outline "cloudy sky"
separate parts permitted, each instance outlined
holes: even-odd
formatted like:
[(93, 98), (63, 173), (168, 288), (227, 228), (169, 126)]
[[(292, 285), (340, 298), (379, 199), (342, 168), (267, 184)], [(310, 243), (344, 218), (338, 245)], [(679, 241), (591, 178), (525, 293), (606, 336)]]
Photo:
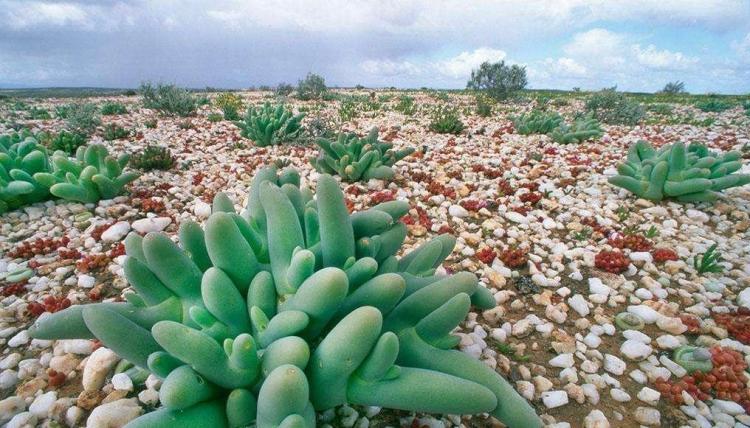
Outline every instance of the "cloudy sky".
[(690, 92), (750, 93), (750, 0), (360, 0), (80, 0), (76, 1), (0, 0), (0, 87), (75, 86), (135, 87), (143, 80), (171, 82), (190, 87), (243, 87), (296, 81), (309, 71), (322, 74), (329, 85), (463, 88), (472, 69), (484, 61), (504, 61), (527, 66), (530, 87), (569, 89), (576, 86), (590, 90), (615, 85), (624, 90), (655, 91), (671, 80), (684, 80)]

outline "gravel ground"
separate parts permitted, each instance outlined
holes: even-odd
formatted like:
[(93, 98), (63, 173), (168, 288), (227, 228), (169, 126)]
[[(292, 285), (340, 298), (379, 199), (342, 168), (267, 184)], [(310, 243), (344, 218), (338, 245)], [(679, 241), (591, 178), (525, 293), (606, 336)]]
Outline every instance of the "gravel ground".
[[(689, 106), (675, 106), (675, 112), (717, 119), (708, 128), (689, 125), (605, 126), (606, 135), (599, 141), (567, 146), (555, 144), (546, 136), (514, 134), (509, 117), (532, 107), (526, 104), (507, 105), (489, 119), (464, 113), (465, 131), (458, 136), (428, 132), (429, 109), (439, 102), (424, 93), (415, 93), (420, 112), (410, 117), (391, 110), (372, 112), (344, 124), (345, 129), (365, 134), (374, 125), (397, 147), (413, 146), (422, 149), (397, 164), (395, 181), (342, 185), (354, 211), (393, 198), (411, 201), (406, 250), (437, 234), (451, 230), (460, 239), (445, 268), (474, 271), (495, 294), (497, 308), (481, 313), (471, 313), (459, 332), (462, 350), (486, 362), (508, 378), (550, 426), (623, 427), (635, 426), (750, 427), (750, 391), (744, 369), (750, 361), (750, 311), (750, 295), (741, 293), (750, 283), (750, 187), (730, 189), (714, 206), (640, 200), (605, 181), (632, 143), (644, 138), (656, 146), (675, 141), (698, 141), (720, 150), (742, 150), (750, 158), (750, 121), (739, 107), (722, 113), (703, 113)], [(102, 119), (134, 131), (131, 138), (104, 143), (116, 152), (136, 152), (150, 142), (168, 146), (177, 159), (173, 170), (145, 172), (123, 196), (94, 205), (49, 201), (0, 215), (0, 425), (11, 427), (42, 426), (118, 427), (140, 414), (158, 407), (158, 378), (134, 386), (128, 377), (111, 373), (119, 357), (91, 340), (30, 340), (26, 330), (35, 317), (71, 304), (120, 299), (129, 286), (122, 275), (122, 239), (131, 230), (141, 233), (160, 230), (173, 235), (182, 219), (205, 220), (214, 194), (223, 190), (241, 207), (254, 170), (279, 158), (297, 167), (308, 183), (318, 176), (306, 160), (317, 153), (315, 145), (254, 146), (229, 122), (210, 123), (206, 118), (211, 109), (205, 106), (193, 118), (166, 118), (138, 106), (138, 97), (106, 98), (126, 104), (131, 113)], [(487, 417), (428, 416), (346, 406), (320, 414), (319, 424), (340, 427), (429, 426), (495, 426)], [(736, 367), (730, 379), (696, 379), (672, 361), (673, 350), (686, 343), (709, 349), (715, 366)], [(714, 243), (723, 257), (721, 273), (698, 274), (692, 261)], [(609, 251), (621, 252), (627, 265), (624, 273), (609, 273), (597, 267), (597, 255)], [(10, 285), (3, 278), (21, 268), (31, 268), (35, 274), (21, 286)], [(615, 326), (616, 314), (635, 314), (644, 324), (641, 329)], [(59, 130), (62, 120), (19, 121), (36, 130)], [(336, 102), (327, 102), (309, 116), (336, 117)], [(49, 109), (72, 100), (47, 99), (27, 102)], [(469, 109), (474, 98), (451, 94), (451, 104)], [(261, 103), (269, 93), (242, 92), (245, 102)], [(555, 109), (568, 116), (583, 105), (579, 99)], [(313, 102), (290, 101), (295, 108), (316, 108)], [(156, 129), (145, 128), (145, 120), (158, 118)], [(721, 386), (736, 375), (736, 386)], [(9, 115), (7, 104), (0, 115)]]

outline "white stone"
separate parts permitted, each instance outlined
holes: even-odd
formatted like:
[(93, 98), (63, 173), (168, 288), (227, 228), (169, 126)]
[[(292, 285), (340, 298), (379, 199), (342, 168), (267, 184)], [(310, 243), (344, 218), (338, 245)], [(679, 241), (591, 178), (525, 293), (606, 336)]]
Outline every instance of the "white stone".
[(637, 261), (641, 262), (650, 263), (653, 261), (653, 257), (651, 253), (649, 252), (631, 252), (629, 256), (632, 261)]
[(30, 340), (27, 330), (23, 330), (8, 340), (7, 345), (12, 348), (17, 347), (28, 344)]
[(505, 217), (509, 220), (516, 223), (522, 224), (526, 224), (530, 223), (526, 216), (523, 215), (515, 211), (509, 211), (505, 213)]
[(626, 330), (621, 334), (627, 339), (633, 340), (647, 344), (651, 344), (651, 338), (647, 335), (637, 330)]
[(737, 298), (737, 304), (746, 308), (750, 309), (750, 287), (746, 287), (746, 288), (742, 290), (739, 294)]
[(83, 372), (82, 383), (84, 390), (91, 391), (98, 391), (102, 386), (108, 373), (120, 359), (116, 353), (105, 347), (101, 347), (94, 351), (86, 362)]
[(143, 409), (138, 404), (135, 398), (129, 399), (121, 399), (98, 406), (93, 410), (86, 423), (86, 428), (120, 428), (143, 413)]
[(590, 311), (588, 304), (585, 298), (581, 294), (576, 294), (568, 299), (568, 305), (582, 317), (589, 315)]
[(195, 215), (199, 218), (204, 219), (209, 217), (212, 209), (211, 205), (199, 199), (197, 199), (194, 206), (193, 211)]
[(459, 205), (454, 204), (450, 206), (448, 212), (450, 216), (455, 217), (461, 218), (468, 217), (469, 213), (466, 209)]
[(582, 390), (590, 403), (594, 405), (597, 405), (600, 399), (600, 395), (596, 386), (592, 383), (588, 383), (581, 385)]
[(629, 359), (636, 361), (641, 360), (647, 357), (652, 353), (653, 349), (648, 345), (639, 341), (628, 339), (621, 345), (620, 349), (620, 353)]
[(26, 403), (24, 399), (20, 397), (16, 396), (12, 396), (7, 398), (0, 401), (0, 425), (12, 419), (15, 415), (20, 413), (24, 411), (26, 407)]
[(29, 407), (29, 412), (39, 418), (46, 418), (49, 416), (50, 410), (54, 404), (57, 399), (57, 391), (50, 391), (36, 397)]
[(661, 416), (659, 410), (653, 408), (643, 407), (638, 407), (635, 412), (634, 416), (637, 422), (643, 425), (650, 426), (660, 426)]
[(130, 230), (130, 224), (126, 221), (121, 221), (116, 223), (111, 226), (101, 234), (101, 240), (107, 242), (116, 242), (122, 240), (127, 234)]
[(611, 354), (605, 354), (604, 359), (604, 370), (610, 373), (617, 375), (622, 375), (627, 368), (627, 364), (623, 360), (618, 357)]
[(589, 292), (592, 294), (596, 294), (606, 296), (608, 296), (612, 290), (609, 286), (605, 285), (599, 278), (593, 277), (588, 278), (589, 288)]
[(584, 428), (609, 428), (610, 424), (603, 412), (597, 409), (593, 409), (584, 419)]
[(631, 396), (628, 393), (621, 389), (617, 388), (612, 388), (610, 391), (610, 395), (613, 400), (620, 402), (627, 402), (631, 400)]
[(648, 404), (655, 405), (657, 404), (660, 398), (661, 394), (657, 391), (648, 387), (644, 387), (638, 392), (637, 397), (638, 399)]
[(660, 349), (675, 349), (681, 345), (681, 343), (678, 337), (671, 335), (663, 335), (656, 338), (656, 342)]
[(664, 316), (662, 315), (652, 308), (648, 306), (644, 305), (632, 305), (627, 308), (627, 312), (637, 315), (642, 318), (645, 324), (653, 324), (660, 318)]
[(78, 276), (78, 278), (77, 283), (78, 287), (85, 288), (93, 288), (95, 284), (95, 278), (92, 276), (84, 274), (82, 274)]
[(746, 413), (742, 406), (735, 402), (723, 400), (714, 399), (711, 403), (724, 413), (735, 416), (736, 415), (740, 415)]
[(161, 232), (172, 222), (171, 218), (167, 217), (151, 217), (137, 220), (132, 223), (132, 228), (137, 232), (143, 234), (155, 232)]
[(117, 373), (112, 378), (112, 384), (115, 390), (131, 391), (133, 389), (133, 385), (132, 381), (128, 375), (124, 373)]
[(584, 337), (583, 342), (590, 348), (596, 349), (601, 343), (602, 341), (600, 337), (592, 333), (589, 333)]
[(573, 355), (569, 353), (564, 353), (566, 354), (561, 354), (551, 359), (549, 363), (552, 367), (563, 368), (568, 368), (574, 366), (574, 360)]
[(547, 391), (542, 393), (541, 397), (544, 404), (547, 408), (554, 408), (562, 406), (568, 404), (569, 400), (567, 392), (563, 390), (557, 390), (553, 391)]

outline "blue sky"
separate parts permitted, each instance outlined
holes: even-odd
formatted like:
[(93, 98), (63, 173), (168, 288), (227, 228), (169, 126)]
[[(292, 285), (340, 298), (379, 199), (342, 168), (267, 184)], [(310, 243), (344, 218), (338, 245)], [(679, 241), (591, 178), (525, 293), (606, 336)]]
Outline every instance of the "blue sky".
[(171, 82), (186, 86), (245, 87), (296, 81), (310, 70), (325, 76), (328, 85), (463, 88), (471, 70), (484, 61), (502, 60), (527, 66), (530, 88), (573, 88), (594, 89), (615, 85), (626, 91), (656, 91), (672, 80), (683, 80), (690, 92), (750, 93), (750, 0), (492, 0), (381, 0), (377, 1), (343, 0), (80, 0), (76, 1), (0, 0), (0, 87), (77, 86), (135, 87), (144, 80)]

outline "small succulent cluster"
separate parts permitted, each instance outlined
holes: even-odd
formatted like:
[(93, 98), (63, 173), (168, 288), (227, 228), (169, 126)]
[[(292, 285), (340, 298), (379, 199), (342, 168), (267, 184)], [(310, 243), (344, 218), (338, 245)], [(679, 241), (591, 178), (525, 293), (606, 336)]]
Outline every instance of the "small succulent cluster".
[(241, 130), (241, 135), (246, 138), (253, 140), (257, 146), (266, 146), (293, 141), (300, 137), (303, 129), (301, 125), (304, 114), (295, 115), (281, 103), (274, 108), (270, 103), (266, 102), (262, 107), (258, 108), (252, 106), (247, 109), (244, 120), (234, 122)]
[(101, 114), (109, 116), (110, 115), (122, 115), (128, 113), (127, 108), (123, 104), (115, 102), (105, 102), (101, 107)]
[(550, 133), (563, 123), (563, 119), (557, 112), (548, 112), (535, 109), (528, 113), (523, 114), (513, 119), (515, 131), (521, 135), (540, 134), (548, 134)]
[(132, 155), (129, 163), (131, 167), (145, 171), (155, 170), (169, 170), (174, 164), (175, 160), (171, 152), (167, 147), (149, 144), (141, 151)]
[(392, 179), (395, 173), (391, 167), (397, 162), (413, 152), (414, 148), (407, 148), (396, 151), (391, 143), (378, 141), (378, 130), (375, 126), (366, 137), (362, 138), (353, 133), (349, 134), (341, 133), (335, 142), (321, 137), (316, 142), (321, 149), (319, 156), (310, 160), (318, 172), (338, 175), (345, 181), (351, 182), (363, 180), (376, 179), (388, 180)]
[(37, 142), (28, 131), (24, 130), (20, 133), (0, 136), (0, 214), (30, 204), (43, 201), (49, 198), (49, 188), (36, 180), (33, 176), (38, 173), (50, 173), (52, 168), (46, 148)]
[(75, 153), (78, 148), (86, 144), (87, 140), (85, 135), (78, 133), (63, 130), (51, 137), (48, 145), (49, 149), (55, 151), (59, 150), (69, 154)]
[(750, 174), (733, 174), (742, 167), (740, 151), (733, 151), (721, 154), (709, 151), (703, 144), (693, 143), (686, 147), (684, 143), (679, 142), (664, 146), (657, 151), (648, 142), (641, 140), (630, 147), (626, 162), (618, 166), (619, 175), (608, 178), (611, 184), (624, 188), (641, 198), (658, 201), (667, 198), (674, 198), (679, 201), (688, 202), (710, 202), (718, 199), (720, 191), (727, 188), (740, 186), (750, 183)]
[(114, 123), (111, 123), (104, 126), (103, 137), (104, 141), (110, 141), (127, 138), (130, 134), (130, 132), (124, 128)]
[(432, 115), (432, 120), (429, 125), (429, 129), (434, 132), (442, 134), (452, 134), (456, 135), (459, 134), (464, 130), (465, 126), (460, 117), (458, 112), (453, 108), (448, 107), (444, 105), (442, 105), (435, 109)]
[(575, 144), (592, 139), (598, 139), (603, 135), (603, 131), (597, 119), (593, 115), (589, 115), (577, 119), (571, 124), (562, 123), (550, 133), (550, 137), (556, 142), (560, 144)]
[(297, 171), (265, 168), (253, 179), (247, 208), (237, 215), (231, 201), (222, 193), (214, 198), (213, 211), (203, 228), (189, 220), (180, 224), (180, 247), (164, 234), (130, 235), (126, 240), (125, 274), (136, 293), (126, 294), (127, 303), (108, 302), (71, 307), (38, 319), (29, 332), (35, 339), (95, 338), (130, 362), (164, 379), (159, 393), (162, 408), (131, 421), (127, 428), (163, 426), (203, 426), (208, 420), (215, 427), (316, 427), (316, 412), (346, 403), (423, 412), (458, 414), (488, 413), (511, 427), (541, 427), (541, 422), (532, 408), (499, 374), (482, 362), (454, 349), (460, 340), (450, 332), (465, 318), (472, 304), (484, 309), (496, 305), (491, 293), (471, 273), (440, 274), (439, 267), (452, 250), (456, 240), (448, 235), (438, 236), (400, 258), (396, 257), (406, 236), (406, 226), (398, 221), (410, 208), (405, 201), (390, 201), (350, 215), (337, 182), (330, 175), (321, 175), (317, 183), (317, 196), (301, 184)]

